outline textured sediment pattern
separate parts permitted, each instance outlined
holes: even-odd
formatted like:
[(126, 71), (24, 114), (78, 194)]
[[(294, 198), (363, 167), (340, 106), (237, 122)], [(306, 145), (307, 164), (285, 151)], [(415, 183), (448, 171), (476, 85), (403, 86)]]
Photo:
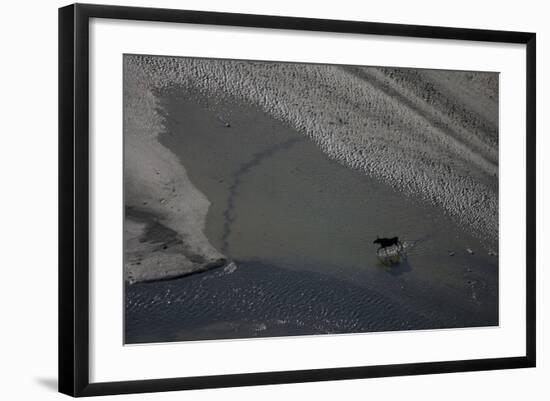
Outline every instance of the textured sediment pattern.
[(203, 232), (207, 212), (210, 204), (204, 195), (193, 186), (184, 167), (180, 164), (176, 156), (158, 142), (158, 136), (163, 130), (162, 120), (156, 110), (158, 106), (157, 100), (151, 91), (151, 84), (138, 68), (130, 63), (125, 63), (124, 78), (124, 166), (125, 228), (125, 280), (129, 283), (171, 278), (222, 266), (228, 261), (210, 243)]
[(171, 281), (135, 285), (127, 288), (126, 305), (126, 343), (178, 341), (201, 339), (267, 337), (287, 335), (355, 333), (366, 332), (483, 326), (489, 323), (486, 319), (457, 306), (451, 314), (439, 304), (428, 307), (412, 306), (413, 299), (396, 300), (380, 293), (374, 288), (366, 288), (316, 273), (304, 271), (294, 272), (256, 262), (241, 262), (235, 267), (222, 269)]
[(154, 90), (177, 86), (200, 91), (212, 98), (229, 97), (259, 107), (311, 139), (331, 158), (383, 181), (395, 188), (441, 207), (458, 222), (494, 246), (498, 238), (498, 75), (494, 73), (420, 70), (389, 68), (282, 63), (144, 56), (126, 56), (126, 62), (142, 72)]

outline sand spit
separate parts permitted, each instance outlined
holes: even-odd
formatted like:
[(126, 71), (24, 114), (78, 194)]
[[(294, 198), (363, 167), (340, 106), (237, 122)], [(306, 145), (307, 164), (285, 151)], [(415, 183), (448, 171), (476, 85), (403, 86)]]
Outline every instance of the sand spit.
[(172, 278), (225, 265), (228, 260), (211, 245), (203, 232), (209, 201), (191, 183), (184, 168), (173, 154), (158, 142), (158, 135), (163, 129), (162, 120), (157, 113), (157, 100), (151, 91), (154, 87), (148, 77), (142, 73), (139, 67), (132, 63), (124, 62), (124, 153), (125, 238), (125, 280), (129, 283)]
[[(442, 208), (456, 221), (490, 245), (495, 247), (498, 237), (498, 75), (494, 73), (456, 72), (386, 68), (279, 63), (145, 56), (125, 57), (127, 68), (141, 73), (140, 82), (148, 88), (162, 89), (175, 85), (199, 91), (213, 99), (222, 96), (236, 99), (259, 107), (311, 139), (331, 158), (383, 181), (406, 194), (415, 196)], [(144, 118), (142, 124), (152, 124)]]

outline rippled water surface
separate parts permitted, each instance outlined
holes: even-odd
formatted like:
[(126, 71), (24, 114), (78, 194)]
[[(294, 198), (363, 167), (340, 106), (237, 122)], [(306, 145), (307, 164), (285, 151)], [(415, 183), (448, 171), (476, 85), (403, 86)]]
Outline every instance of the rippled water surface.
[(277, 336), (286, 335), (368, 332), (379, 331), (455, 327), (458, 320), (465, 325), (484, 325), (484, 321), (474, 316), (437, 313), (433, 310), (429, 316), (407, 304), (405, 295), (402, 301), (387, 298), (381, 293), (318, 273), (290, 271), (256, 262), (240, 262), (234, 271), (218, 270), (174, 280), (154, 283), (137, 284), (127, 287), (127, 339), (132, 343), (174, 341), (181, 340)]

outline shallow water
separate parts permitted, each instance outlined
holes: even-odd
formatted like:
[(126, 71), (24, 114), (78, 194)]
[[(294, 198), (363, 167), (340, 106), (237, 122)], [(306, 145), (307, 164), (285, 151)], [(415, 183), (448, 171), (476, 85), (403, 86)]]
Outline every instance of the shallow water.
[[(440, 211), (406, 197), (389, 187), (328, 159), (314, 143), (259, 110), (234, 103), (228, 104), (178, 90), (162, 93), (162, 111), (166, 117), (166, 130), (160, 141), (180, 158), (194, 184), (211, 202), (205, 233), (214, 246), (236, 262), (238, 269), (230, 275), (213, 272), (162, 283), (152, 283), (130, 286), (127, 291), (126, 340), (132, 342), (244, 337), (496, 325), (498, 321), (498, 259), (491, 256), (478, 240), (465, 233)], [(378, 236), (396, 236), (415, 245), (398, 265), (384, 266), (379, 261), (372, 241)], [(466, 252), (466, 247), (474, 250), (473, 256)]]
[(456, 327), (458, 321), (467, 326), (477, 326), (487, 324), (481, 317), (465, 313), (442, 315), (433, 314), (427, 315), (408, 304), (406, 294), (400, 302), (389, 299), (376, 291), (325, 275), (306, 271), (291, 271), (255, 262), (239, 262), (235, 271), (221, 269), (173, 280), (154, 283), (133, 284), (127, 287), (127, 303), (126, 336), (127, 342), (138, 343), (186, 340), (196, 340), (314, 334), (325, 334), (366, 332)]

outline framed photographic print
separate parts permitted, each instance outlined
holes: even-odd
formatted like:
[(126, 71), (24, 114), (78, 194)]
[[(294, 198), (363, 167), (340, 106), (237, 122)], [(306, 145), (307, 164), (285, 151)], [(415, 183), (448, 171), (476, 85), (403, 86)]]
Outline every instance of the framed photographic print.
[(77, 4), (59, 9), (59, 390), (65, 394), (82, 396), (531, 367), (535, 364), (535, 34), (531, 33), (208, 12)]

